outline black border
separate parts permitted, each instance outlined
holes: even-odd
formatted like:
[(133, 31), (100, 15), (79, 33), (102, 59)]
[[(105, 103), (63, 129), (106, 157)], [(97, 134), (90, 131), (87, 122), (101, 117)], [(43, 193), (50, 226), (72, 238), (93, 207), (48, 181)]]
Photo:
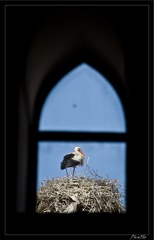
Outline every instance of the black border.
[[(147, 146), (148, 133), (149, 125), (144, 129), (144, 124), (151, 123), (150, 127), (152, 127), (153, 121), (149, 122), (147, 118), (148, 110), (145, 106), (147, 106), (147, 94), (143, 95), (144, 89), (147, 90), (144, 85), (144, 79), (147, 78), (147, 71), (149, 70), (148, 79), (152, 80), (153, 73), (152, 69), (153, 51), (153, 26), (152, 22), (153, 10), (153, 1), (144, 1), (138, 2), (129, 2), (130, 5), (140, 5), (140, 4), (149, 6), (149, 11), (150, 15), (148, 29), (145, 28), (143, 23), (144, 15), (140, 23), (144, 30), (143, 39), (138, 39), (134, 28), (132, 33), (137, 38), (133, 40), (138, 45), (132, 50), (136, 50), (140, 53), (147, 59), (147, 51), (149, 50), (150, 58), (148, 64), (145, 59), (142, 63), (141, 59), (136, 59), (128, 53), (131, 50), (128, 45), (126, 61), (130, 62), (131, 57), (134, 65), (134, 67), (130, 71), (127, 76), (131, 75), (133, 72), (131, 87), (134, 83), (134, 91), (130, 88), (130, 95), (133, 100), (129, 103), (132, 108), (128, 110), (133, 112), (134, 116), (129, 114), (129, 123), (130, 125), (129, 136), (132, 141), (130, 152), (134, 154), (134, 160), (139, 158), (140, 164), (130, 162), (128, 166), (128, 171), (130, 171), (129, 178), (135, 180), (136, 187), (133, 187), (134, 183), (129, 185), (129, 192), (133, 192), (135, 198), (130, 198), (129, 202), (132, 210), (126, 215), (113, 215), (106, 214), (105, 218), (101, 219), (96, 215), (91, 217), (86, 215), (81, 219), (80, 216), (72, 216), (68, 220), (65, 215), (60, 219), (54, 214), (54, 223), (51, 224), (51, 220), (50, 216), (47, 216), (45, 221), (45, 216), (37, 216), (29, 213), (25, 214), (19, 214), (15, 213), (15, 194), (10, 205), (8, 198), (11, 178), (12, 179), (15, 187), (16, 173), (16, 158), (17, 154), (16, 149), (16, 145), (17, 139), (16, 132), (18, 120), (18, 106), (17, 108), (18, 99), (15, 93), (18, 93), (18, 82), (13, 84), (8, 80), (13, 76), (18, 76), (17, 72), (14, 72), (14, 64), (11, 64), (10, 61), (6, 62), (7, 69), (9, 68), (9, 73), (7, 73), (6, 80), (7, 78), (5, 89), (7, 90), (6, 107), (6, 122), (7, 130), (6, 134), (7, 138), (6, 144), (7, 148), (12, 149), (5, 156), (7, 160), (5, 167), (7, 171), (6, 185), (6, 217), (4, 225), (6, 231), (4, 236), (9, 237), (17, 233), (15, 239), (18, 235), (21, 239), (21, 234), (32, 233), (50, 233), (59, 225), (64, 227), (63, 223), (67, 220), (73, 226), (74, 222), (77, 227), (78, 225), (77, 219), (81, 220), (80, 226), (84, 226), (84, 231), (86, 227), (86, 232), (95, 234), (94, 238), (99, 237), (98, 233), (100, 233), (100, 239), (104, 237), (99, 230), (103, 228), (104, 233), (109, 231), (113, 231), (115, 234), (114, 236), (106, 235), (105, 238), (119, 239), (120, 237), (128, 239), (130, 238), (132, 234), (137, 234), (146, 233), (146, 239), (151, 239), (152, 229), (148, 224), (148, 230), (144, 223), (148, 216), (149, 204), (147, 197), (148, 196), (149, 182), (144, 179), (148, 179), (148, 170), (150, 170), (150, 174), (152, 177), (152, 168), (147, 169), (147, 166), (144, 161), (147, 157), (144, 149), (149, 147), (149, 145)], [(9, 111), (10, 107), (9, 100), (11, 96), (14, 106), (14, 116), (11, 120), (11, 123), (14, 123), (15, 128), (11, 128), (9, 119), (12, 116)], [(149, 37), (148, 47), (143, 45), (147, 40), (145, 36), (149, 29), (150, 34)], [(20, 2), (2, 2), (5, 4), (1, 4), (1, 13), (4, 9), (4, 5), (9, 3), (14, 4)], [(14, 53), (14, 50), (10, 48), (10, 52), (6, 52), (7, 57)], [(116, 237), (116, 231), (112, 230), (117, 230), (117, 235), (119, 229), (115, 227), (120, 226), (121, 234)], [(149, 87), (150, 96), (152, 96), (152, 85), (151, 81)], [(127, 231), (130, 235), (125, 237), (124, 235), (129, 228), (131, 223), (131, 231)], [(140, 80), (140, 89), (135, 81), (138, 77)], [(138, 127), (138, 114), (140, 117), (140, 121), (142, 125)], [(137, 98), (136, 106), (134, 106), (133, 101)], [(79, 235), (73, 236), (70, 235), (71, 238), (80, 237)], [(136, 147), (133, 147), (137, 140), (139, 141)], [(139, 207), (139, 202), (142, 204), (143, 208)], [(135, 152), (140, 148), (142, 152)], [(12, 96), (12, 89), (16, 89), (15, 90)], [(53, 238), (59, 235), (51, 235)], [(139, 19), (139, 12), (137, 12), (137, 16)], [(149, 155), (152, 157), (152, 150)], [(131, 14), (131, 19), (135, 16)], [(6, 44), (10, 44), (11, 39)], [(152, 106), (149, 99), (149, 105)], [(12, 158), (14, 158), (14, 162), (12, 163)], [(115, 225), (114, 229), (110, 227)], [(139, 33), (141, 33), (141, 29), (139, 29)], [(14, 141), (13, 148), (11, 146)], [(17, 225), (13, 225), (14, 221)], [(43, 224), (42, 230), (41, 228), (41, 224)], [(131, 138), (134, 134), (134, 139)], [(142, 188), (137, 188), (139, 185)], [(129, 40), (133, 41), (131, 37)], [(150, 229), (150, 236), (148, 234)], [(152, 194), (149, 195), (153, 198)], [(151, 182), (150, 186), (153, 186)], [(115, 5), (118, 4), (114, 2)]]

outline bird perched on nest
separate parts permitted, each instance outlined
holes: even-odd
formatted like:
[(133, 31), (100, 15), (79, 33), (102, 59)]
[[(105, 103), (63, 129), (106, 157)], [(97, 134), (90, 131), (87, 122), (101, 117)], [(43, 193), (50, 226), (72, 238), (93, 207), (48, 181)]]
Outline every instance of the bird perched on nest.
[(73, 169), (72, 178), (74, 175), (75, 169), (79, 164), (79, 166), (83, 166), (84, 162), (84, 157), (86, 156), (83, 152), (80, 147), (75, 147), (74, 152), (68, 153), (68, 154), (64, 156), (63, 161), (61, 163), (61, 170), (66, 169), (67, 177), (68, 175), (67, 168), (72, 167)]

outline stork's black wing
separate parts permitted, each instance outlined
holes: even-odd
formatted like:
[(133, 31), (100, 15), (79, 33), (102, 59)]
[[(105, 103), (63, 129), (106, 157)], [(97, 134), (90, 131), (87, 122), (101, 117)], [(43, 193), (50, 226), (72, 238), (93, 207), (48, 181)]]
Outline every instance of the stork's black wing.
[(61, 163), (61, 170), (62, 170), (69, 167), (74, 167), (78, 165), (79, 165), (79, 161), (77, 161), (72, 159), (74, 156), (74, 154), (72, 153), (65, 155), (62, 162)]

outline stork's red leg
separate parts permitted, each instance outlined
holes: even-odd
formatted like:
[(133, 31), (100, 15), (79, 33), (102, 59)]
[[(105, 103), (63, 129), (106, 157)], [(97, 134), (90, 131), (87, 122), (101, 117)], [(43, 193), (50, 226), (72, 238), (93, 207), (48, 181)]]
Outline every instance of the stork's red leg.
[(73, 169), (72, 177), (74, 177), (75, 167)]
[(67, 177), (69, 177), (67, 170), (67, 167), (66, 169)]

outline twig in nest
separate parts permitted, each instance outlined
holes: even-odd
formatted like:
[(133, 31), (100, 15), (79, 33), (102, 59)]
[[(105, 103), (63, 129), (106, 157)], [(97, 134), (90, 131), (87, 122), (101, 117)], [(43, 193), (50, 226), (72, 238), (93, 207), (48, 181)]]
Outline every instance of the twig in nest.
[(84, 175), (88, 166), (88, 163), (90, 158), (88, 157), (87, 161), (83, 174)]

